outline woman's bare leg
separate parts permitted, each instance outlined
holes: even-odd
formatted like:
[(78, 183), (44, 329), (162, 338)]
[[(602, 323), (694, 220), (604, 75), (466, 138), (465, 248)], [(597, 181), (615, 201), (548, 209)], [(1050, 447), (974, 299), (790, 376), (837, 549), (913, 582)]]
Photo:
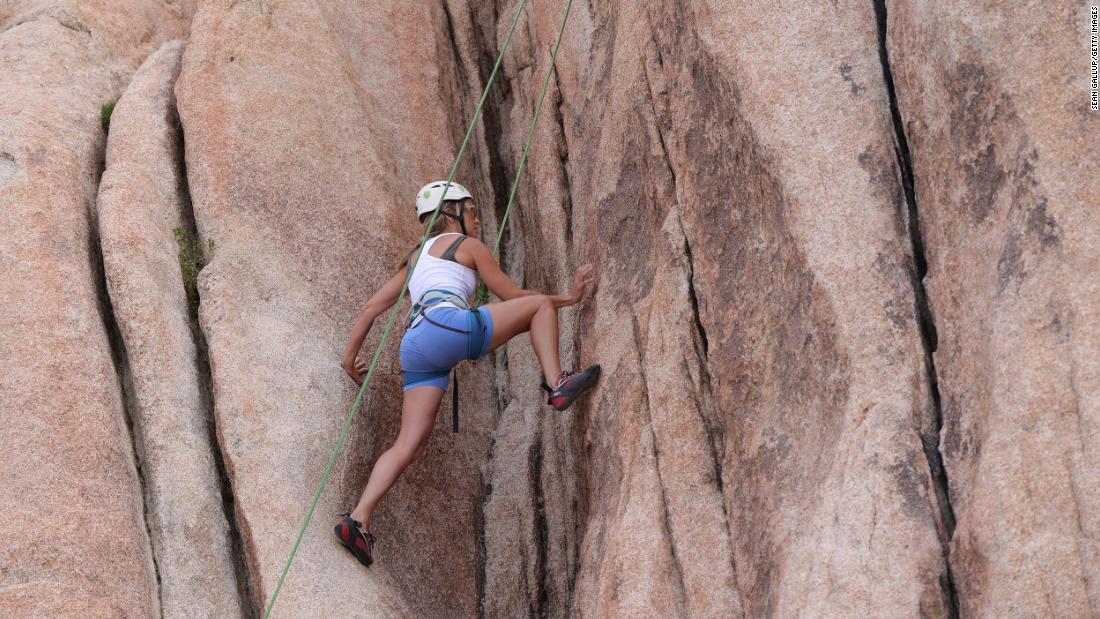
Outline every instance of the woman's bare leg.
[(559, 350), (557, 309), (546, 295), (530, 295), (492, 304), (485, 305), (492, 317), (494, 330), (489, 350), (494, 350), (519, 334), (530, 330), (532, 346), (542, 368), (547, 384), (554, 386), (561, 373)]
[(404, 392), (402, 416), (399, 434), (393, 445), (385, 452), (376, 461), (361, 497), (351, 516), (362, 523), (364, 530), (369, 529), (371, 516), (378, 502), (405, 469), (410, 464), (422, 454), (435, 421), (439, 405), (444, 393), (440, 388), (429, 386), (423, 386), (410, 389)]

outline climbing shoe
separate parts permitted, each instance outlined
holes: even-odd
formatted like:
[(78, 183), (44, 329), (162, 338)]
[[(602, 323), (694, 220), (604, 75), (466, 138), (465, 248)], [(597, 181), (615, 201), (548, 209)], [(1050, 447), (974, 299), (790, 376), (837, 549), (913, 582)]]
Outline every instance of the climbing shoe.
[(368, 567), (373, 563), (372, 553), (375, 540), (373, 535), (368, 532), (364, 533), (361, 529), (361, 523), (353, 518), (348, 514), (342, 514), (341, 519), (333, 529), (339, 542), (353, 554), (364, 566)]
[(562, 375), (557, 386), (552, 389), (544, 382), (541, 387), (549, 393), (548, 404), (559, 411), (565, 410), (587, 389), (595, 383), (598, 378), (601, 369), (599, 364), (594, 364), (581, 372), (563, 371)]

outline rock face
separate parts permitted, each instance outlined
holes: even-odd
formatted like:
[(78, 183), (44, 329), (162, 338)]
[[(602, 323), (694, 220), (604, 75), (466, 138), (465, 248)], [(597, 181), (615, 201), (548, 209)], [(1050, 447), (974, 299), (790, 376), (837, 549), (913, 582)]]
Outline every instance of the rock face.
[(0, 525), (0, 603), (8, 616), (149, 616), (159, 613), (157, 582), (148, 542), (140, 482), (136, 472), (119, 379), (105, 321), (110, 319), (98, 249), (94, 205), (105, 137), (100, 116), (100, 105), (116, 99), (141, 61), (168, 38), (187, 35), (186, 7), (158, 2), (132, 0), (120, 2), (18, 2), (0, 6), (0, 154), (0, 294), (5, 308), (0, 314), (0, 409), (2, 416), (0, 495), (4, 505)]
[[(601, 384), (569, 412), (554, 413), (543, 402), (540, 372), (526, 335), (482, 361), (461, 366), (462, 434), (450, 434), (445, 412), (424, 456), (408, 470), (374, 515), (377, 563), (365, 571), (331, 538), (332, 518), (355, 502), (375, 459), (394, 440), (400, 421), (399, 318), (274, 610), (285, 617), (491, 616), (1091, 616), (1100, 606), (1098, 471), (1099, 218), (1084, 137), (1098, 131), (1069, 48), (1082, 35), (1077, 8), (1056, 1), (1024, 11), (913, 2), (754, 5), (703, 0), (689, 3), (575, 3), (501, 251), (501, 265), (526, 289), (564, 293), (578, 265), (595, 262), (600, 282), (583, 304), (560, 312), (563, 366), (603, 365)], [(207, 0), (198, 7), (188, 36), (189, 5), (23, 3), (0, 11), (0, 68), (0, 146), (0, 298), (5, 298), (0, 392), (8, 457), (1, 466), (0, 606), (19, 615), (256, 616), (269, 600), (357, 390), (337, 364), (353, 318), (419, 238), (411, 196), (422, 183), (446, 176), (520, 2), (383, 3)], [(495, 238), (566, 1), (527, 4), (457, 175), (480, 203), (486, 243)], [(198, 278), (199, 311), (189, 313), (171, 230), (192, 227), (216, 249)], [(112, 122), (98, 212), (92, 209), (104, 140), (97, 113), (129, 84)], [(368, 359), (387, 325), (388, 312), (377, 320), (362, 353)], [(58, 551), (56, 538), (74, 518), (81, 535)], [(173, 127), (173, 83), (183, 137)]]
[(994, 6), (901, 1), (889, 3), (889, 49), (901, 118), (912, 156), (915, 201), (928, 257), (928, 292), (939, 335), (935, 360), (944, 418), (943, 447), (957, 527), (951, 546), (951, 561), (963, 616), (1095, 616), (1100, 610), (1100, 360), (1100, 314), (1096, 304), (1100, 281), (1100, 222), (1096, 208), (1100, 198), (1095, 179), (1100, 166), (1089, 143), (1100, 131), (1100, 116), (1089, 112), (1085, 64), (1077, 60), (1088, 35), (1088, 17), (1080, 3), (1051, 2), (1007, 13)]
[[(573, 68), (559, 84), (564, 143), (542, 138), (543, 165), (561, 162), (573, 228), (563, 236), (549, 223), (563, 219), (552, 173), (533, 175), (523, 234), (528, 256), (563, 255), (600, 263), (600, 291), (580, 316), (575, 334), (581, 363), (604, 362), (602, 388), (578, 413), (582, 536), (572, 610), (583, 615), (639, 615), (658, 607), (677, 615), (714, 616), (819, 613), (826, 615), (947, 613), (950, 604), (937, 521), (939, 511), (921, 438), (936, 433), (917, 324), (902, 198), (890, 148), (893, 137), (871, 6), (853, 6), (832, 16), (822, 31), (809, 8), (793, 3), (764, 10), (701, 2), (693, 8), (611, 5), (577, 16), (578, 30), (592, 32), (587, 46), (571, 41), (561, 65)], [(802, 42), (805, 64), (792, 64), (786, 49), (764, 54), (754, 43), (757, 36), (774, 38), (785, 32)], [(549, 47), (558, 24), (544, 15), (536, 49)], [(828, 148), (807, 149), (805, 136), (813, 136)], [(747, 27), (758, 33), (751, 38), (736, 35)], [(789, 32), (793, 19), (806, 32)]]
[[(411, 200), (424, 180), (444, 175), (462, 136), (465, 119), (449, 112), (446, 92), (455, 88), (457, 59), (447, 38), (447, 17), (440, 7), (397, 1), (367, 8), (351, 2), (322, 8), (308, 3), (208, 3), (197, 12), (177, 89), (195, 217), (202, 237), (216, 241), (215, 256), (200, 277), (200, 321), (209, 346), (218, 433), (232, 487), (256, 606), (262, 607), (270, 597), (357, 390), (338, 365), (349, 326), (372, 292), (394, 273), (399, 259), (420, 239)], [(465, 384), (463, 433), (437, 435), (425, 455), (389, 494), (374, 522), (381, 560), (377, 569), (366, 571), (331, 538), (334, 516), (355, 504), (374, 458), (394, 440), (400, 419), (400, 374), (395, 372), (399, 324), (348, 441), (348, 447), (302, 544), (277, 608), (282, 616), (464, 616), (476, 613), (479, 576), (475, 535), (483, 491), (478, 468), (485, 458), (493, 410), (489, 364), (482, 364)], [(389, 314), (379, 319), (365, 349), (372, 352)]]
[(133, 418), (139, 462), (144, 475), (149, 527), (159, 576), (162, 611), (166, 617), (229, 617), (239, 615), (241, 610), (219, 480), (208, 427), (205, 364), (195, 343), (175, 231), (193, 228), (182, 159), (183, 151), (173, 91), (183, 51), (183, 43), (175, 40), (151, 55), (137, 72), (113, 112), (97, 207), (106, 280), (116, 321), (123, 341), (131, 393), (130, 413)]

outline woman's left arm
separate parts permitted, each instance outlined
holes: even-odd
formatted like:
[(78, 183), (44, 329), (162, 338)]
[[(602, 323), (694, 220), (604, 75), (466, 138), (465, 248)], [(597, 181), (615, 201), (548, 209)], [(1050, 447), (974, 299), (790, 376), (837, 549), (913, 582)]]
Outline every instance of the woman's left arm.
[(361, 384), (361, 376), (366, 370), (365, 364), (361, 361), (357, 363), (356, 357), (361, 346), (377, 317), (396, 302), (404, 285), (407, 274), (407, 267), (402, 267), (390, 280), (386, 282), (378, 292), (369, 299), (360, 314), (349, 336), (341, 362), (341, 366), (353, 379), (357, 384)]

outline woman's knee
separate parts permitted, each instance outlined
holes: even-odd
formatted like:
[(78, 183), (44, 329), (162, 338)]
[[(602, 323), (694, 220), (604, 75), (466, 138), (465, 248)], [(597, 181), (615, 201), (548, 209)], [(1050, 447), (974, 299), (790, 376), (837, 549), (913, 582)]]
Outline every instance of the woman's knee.
[(398, 456), (406, 466), (420, 457), (423, 453), (426, 447), (427, 442), (426, 437), (421, 440), (403, 440), (399, 438), (392, 447)]
[(536, 296), (535, 303), (536, 301), (536, 312), (545, 311), (554, 311), (554, 306), (552, 300), (548, 295), (541, 294)]
[(417, 451), (417, 445), (413, 443), (399, 439), (391, 446), (390, 450), (400, 462), (402, 467), (406, 466), (416, 459)]

